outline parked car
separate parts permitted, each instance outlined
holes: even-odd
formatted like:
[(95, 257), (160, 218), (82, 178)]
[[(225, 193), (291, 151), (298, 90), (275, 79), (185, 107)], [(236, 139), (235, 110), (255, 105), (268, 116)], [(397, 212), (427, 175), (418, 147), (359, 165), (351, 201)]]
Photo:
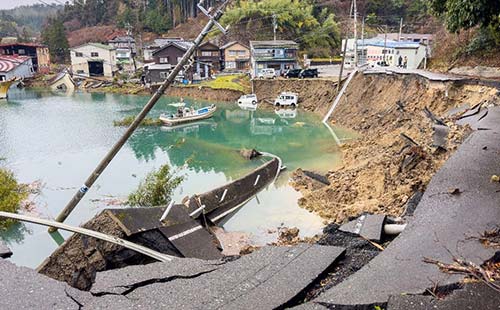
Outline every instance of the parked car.
[(298, 104), (298, 94), (290, 92), (282, 92), (275, 100), (274, 105), (277, 107), (285, 106), (296, 107)]
[(301, 71), (299, 75), (299, 78), (317, 78), (319, 76), (318, 71), (318, 69), (305, 69)]
[(256, 105), (258, 102), (257, 96), (254, 94), (248, 94), (241, 96), (238, 100), (238, 105)]
[(271, 68), (266, 68), (261, 70), (260, 70), (257, 77), (261, 79), (273, 79), (276, 77), (276, 73), (275, 69)]
[(286, 78), (298, 78), (302, 70), (300, 69), (289, 69), (285, 71), (283, 75)]

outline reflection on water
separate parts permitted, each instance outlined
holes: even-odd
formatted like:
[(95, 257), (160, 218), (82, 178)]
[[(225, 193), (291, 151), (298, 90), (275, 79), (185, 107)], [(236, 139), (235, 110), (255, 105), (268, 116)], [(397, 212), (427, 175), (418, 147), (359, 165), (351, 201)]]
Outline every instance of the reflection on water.
[[(262, 244), (270, 240), (267, 229), (283, 225), (299, 227), (304, 235), (312, 235), (321, 231), (322, 223), (320, 218), (297, 206), (297, 199), (301, 196), (288, 185), (289, 173), (298, 167), (324, 172), (334, 166), (340, 159), (337, 146), (330, 133), (316, 116), (302, 111), (295, 111), (295, 117), (281, 117), (275, 111), (243, 110), (234, 104), (218, 104), (217, 112), (211, 119), (174, 128), (154, 127), (142, 127), (135, 133), (68, 219), (67, 224), (80, 225), (105, 208), (102, 198), (111, 197), (125, 198), (147, 173), (165, 163), (169, 163), (185, 180), (174, 194), (174, 200), (181, 201), (183, 197), (211, 190), (247, 173), (262, 163), (260, 159), (252, 161), (245, 160), (238, 152), (242, 148), (262, 150), (280, 156), (289, 171), (281, 176), (274, 185), (259, 194), (259, 202), (254, 198), (224, 225), (228, 230), (240, 230), (252, 233), (254, 240)], [(43, 217), (54, 217), (58, 214), (103, 156), (126, 129), (113, 126), (113, 121), (137, 114), (149, 97), (90, 93), (76, 93), (70, 96), (55, 95), (49, 92), (17, 90), (12, 92), (9, 102), (0, 105), (0, 157), (7, 158), (3, 163), (17, 175), (21, 182), (31, 182), (38, 179), (45, 183), (36, 212)], [(58, 246), (43, 227), (27, 224), (20, 224), (1, 234), (1, 238), (7, 240), (14, 253), (12, 260), (19, 264), (34, 267)], [(173, 113), (176, 108), (168, 104), (178, 102), (177, 98), (163, 97), (149, 115), (154, 118), (163, 113)], [(186, 105), (196, 107), (206, 106), (207, 102), (186, 100)], [(335, 127), (336, 136), (345, 137), (348, 133)], [(61, 232), (65, 238), (70, 234)]]

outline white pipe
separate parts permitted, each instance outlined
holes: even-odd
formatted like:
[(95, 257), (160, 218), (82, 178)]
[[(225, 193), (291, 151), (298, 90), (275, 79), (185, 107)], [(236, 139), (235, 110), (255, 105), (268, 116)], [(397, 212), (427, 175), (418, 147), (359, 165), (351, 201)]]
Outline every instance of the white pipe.
[(397, 235), (399, 234), (406, 228), (407, 224), (388, 224), (384, 225), (384, 233), (388, 235)]
[(0, 217), (4, 217), (46, 226), (51, 227), (55, 227), (64, 230), (85, 235), (109, 242), (135, 251), (155, 259), (162, 262), (167, 262), (172, 260), (174, 256), (163, 254), (145, 247), (120, 238), (95, 231), (80, 227), (72, 226), (54, 221), (27, 216), (8, 212), (0, 211)]

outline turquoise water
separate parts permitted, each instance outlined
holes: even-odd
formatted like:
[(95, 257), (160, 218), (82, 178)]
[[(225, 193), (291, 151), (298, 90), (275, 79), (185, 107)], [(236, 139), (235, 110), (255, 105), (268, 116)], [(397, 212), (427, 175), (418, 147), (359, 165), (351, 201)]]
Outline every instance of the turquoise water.
[[(125, 199), (147, 173), (165, 163), (170, 164), (178, 174), (185, 176), (185, 180), (173, 195), (178, 202), (185, 196), (203, 192), (224, 184), (251, 171), (263, 162), (245, 160), (237, 153), (240, 148), (253, 148), (279, 155), (288, 169), (274, 184), (254, 198), (224, 225), (227, 230), (249, 232), (256, 243), (261, 244), (272, 241), (275, 236), (267, 231), (281, 225), (299, 227), (303, 236), (313, 235), (321, 231), (322, 222), (319, 217), (297, 206), (300, 195), (288, 185), (289, 173), (299, 167), (323, 172), (335, 166), (340, 160), (338, 149), (332, 135), (321, 123), (317, 116), (299, 110), (295, 118), (281, 118), (273, 111), (243, 111), (234, 104), (216, 103), (218, 110), (212, 119), (175, 129), (160, 127), (143, 127), (135, 133), (101, 176), (66, 222), (73, 225), (80, 225), (108, 206), (111, 198)], [(11, 92), (9, 101), (0, 101), (0, 158), (4, 158), (0, 163), (13, 171), (21, 182), (28, 183), (38, 180), (42, 183), (41, 192), (35, 199), (36, 208), (27, 213), (38, 217), (53, 218), (58, 214), (101, 159), (126, 128), (113, 126), (113, 121), (137, 114), (147, 100), (148, 96), (130, 96), (95, 93), (79, 93), (69, 96), (56, 95), (46, 91), (16, 90)], [(28, 224), (18, 224), (0, 236), (14, 250), (12, 261), (25, 266), (35, 267), (58, 246), (44, 227)], [(163, 112), (174, 112), (176, 108), (167, 105), (179, 99), (164, 97), (149, 115), (156, 118)], [(200, 107), (210, 103), (185, 100), (189, 105)], [(346, 132), (335, 128), (335, 133), (341, 138), (347, 136)], [(62, 233), (65, 238), (70, 234)]]

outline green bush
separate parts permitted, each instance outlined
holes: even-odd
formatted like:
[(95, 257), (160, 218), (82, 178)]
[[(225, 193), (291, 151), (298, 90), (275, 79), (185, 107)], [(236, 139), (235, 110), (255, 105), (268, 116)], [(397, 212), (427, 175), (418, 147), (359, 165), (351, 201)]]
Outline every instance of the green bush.
[[(116, 126), (130, 126), (135, 119), (135, 116), (127, 116), (121, 120), (117, 120), (113, 121), (113, 125)], [(154, 119), (147, 117), (142, 120), (142, 121), (140, 125), (143, 126), (157, 126), (161, 125), (161, 123), (160, 119)]]
[[(15, 178), (12, 172), (8, 171), (4, 169), (0, 168), (0, 210), (8, 212), (17, 212), (20, 206), (22, 201), (28, 197), (28, 193), (24, 186), (20, 185)], [(4, 219), (0, 219), (0, 228), (4, 229), (14, 222), (14, 220)]]
[(130, 194), (128, 198), (128, 204), (132, 206), (158, 206), (170, 203), (172, 193), (180, 184), (183, 180), (183, 177), (174, 175), (170, 170), (169, 165), (164, 165), (159, 168), (161, 169), (149, 173), (146, 177), (139, 185), (136, 191)]

